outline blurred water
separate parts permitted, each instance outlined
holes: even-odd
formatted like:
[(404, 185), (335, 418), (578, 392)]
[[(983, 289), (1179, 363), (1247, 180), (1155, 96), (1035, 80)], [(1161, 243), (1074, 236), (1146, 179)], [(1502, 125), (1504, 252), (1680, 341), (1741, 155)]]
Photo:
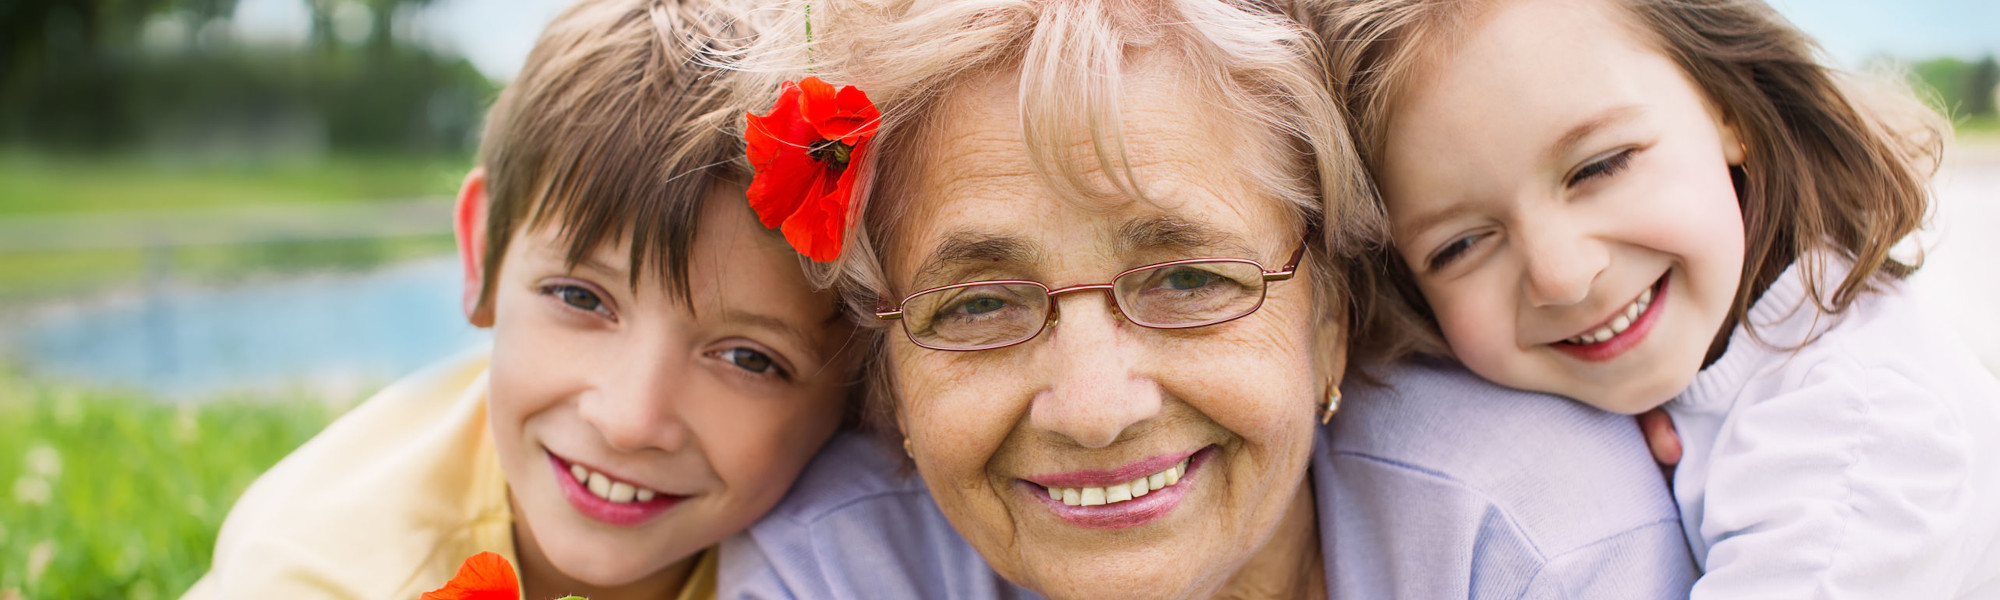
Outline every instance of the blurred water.
[(78, 305), (48, 307), (8, 318), (0, 327), (0, 340), (15, 358), (37, 375), (141, 389), (174, 400), (195, 400), (230, 393), (298, 389), (330, 399), (350, 399), (429, 363), (486, 343), (488, 334), (467, 324), (459, 310), (460, 277), (455, 259), (440, 258), (402, 264), (367, 273), (312, 275), (215, 289), (163, 286), (139, 294)]

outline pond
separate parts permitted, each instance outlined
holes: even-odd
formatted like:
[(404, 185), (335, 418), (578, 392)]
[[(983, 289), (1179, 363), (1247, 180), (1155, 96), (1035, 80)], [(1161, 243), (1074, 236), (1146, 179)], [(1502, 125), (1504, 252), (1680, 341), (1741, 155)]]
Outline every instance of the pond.
[(0, 319), (0, 348), (36, 376), (145, 390), (168, 399), (186, 401), (231, 394), (299, 390), (330, 399), (352, 399), (427, 364), (484, 346), (490, 335), (466, 323), (459, 308), (460, 282), (457, 260), (447, 257), (399, 264), (364, 273), (316, 274), (212, 288), (170, 284), (153, 285), (143, 292), (81, 303), (36, 308)]

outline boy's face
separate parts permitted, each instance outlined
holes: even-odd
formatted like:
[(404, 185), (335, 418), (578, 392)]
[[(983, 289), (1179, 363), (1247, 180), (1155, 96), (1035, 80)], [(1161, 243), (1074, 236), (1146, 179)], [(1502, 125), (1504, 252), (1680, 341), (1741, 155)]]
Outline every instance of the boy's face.
[(605, 245), (573, 269), (565, 265), (563, 247), (552, 228), (521, 231), (509, 245), (492, 292), (494, 339), (491, 370), (490, 418), (499, 459), (510, 488), (523, 561), (537, 553), (565, 575), (592, 586), (622, 586), (650, 577), (747, 526), (775, 505), (810, 458), (838, 426), (855, 362), (842, 356), (850, 331), (829, 294), (815, 293), (802, 274), (796, 254), (758, 225), (738, 186), (717, 186), (702, 213), (688, 271), (693, 311), (669, 295), (650, 264), (634, 289), (630, 284), (627, 241)]

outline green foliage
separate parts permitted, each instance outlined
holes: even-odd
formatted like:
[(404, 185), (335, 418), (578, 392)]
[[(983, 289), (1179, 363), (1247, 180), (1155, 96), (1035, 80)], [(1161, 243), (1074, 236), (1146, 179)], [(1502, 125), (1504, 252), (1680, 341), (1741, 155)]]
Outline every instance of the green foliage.
[(2000, 85), (2000, 66), (1992, 55), (1976, 62), (1970, 62), (1955, 58), (1939, 58), (1913, 64), (1911, 70), (1917, 84), (1930, 90), (1927, 100), (1933, 102), (1933, 107), (1944, 111), (1955, 119), (1990, 117), (1995, 115), (1994, 96)]
[(279, 402), (238, 399), (191, 405), (167, 404), (136, 394), (36, 382), (0, 369), (0, 565), (0, 597), (87, 599), (168, 599), (178, 597), (207, 570), (217, 532), (230, 506), (252, 480), (327, 424), (339, 412), (318, 401), (292, 397)]
[(91, 157), (37, 155), (20, 149), (0, 152), (0, 217), (35, 214), (106, 213), (134, 210), (163, 210), (414, 199), (451, 197), (472, 164), (472, 159), (463, 155), (388, 155), (342, 154), (323, 159), (245, 164), (173, 164), (137, 156)]

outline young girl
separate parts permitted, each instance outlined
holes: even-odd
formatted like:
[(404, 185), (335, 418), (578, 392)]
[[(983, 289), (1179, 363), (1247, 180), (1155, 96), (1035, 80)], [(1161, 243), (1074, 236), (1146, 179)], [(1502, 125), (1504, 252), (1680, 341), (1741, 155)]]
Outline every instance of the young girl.
[(744, 42), (750, 32), (720, 1), (585, 0), (555, 19), (490, 114), (479, 162), (460, 194), (456, 221), (469, 321), (494, 332), (490, 355), (468, 357), (416, 375), (359, 406), (261, 477), (234, 506), (218, 538), (212, 570), (186, 594), (189, 598), (412, 598), (443, 585), (469, 556), (492, 551), (517, 566), (525, 598), (705, 598), (714, 595), (715, 543), (746, 528), (773, 507), (843, 420), (857, 360), (846, 349), (850, 329), (830, 293), (813, 290), (792, 247), (762, 225), (746, 201), (742, 144), (733, 131), (744, 113), (724, 90), (725, 74), (693, 56), (702, 48)]
[(1407, 303), (1472, 371), (1504, 385), (1565, 395), (1605, 410), (1633, 414), (1665, 406), (1687, 449), (1673, 481), (1686, 533), (1704, 574), (1693, 597), (1994, 598), (2000, 590), (2000, 385), (1927, 319), (1901, 282), (1917, 265), (1891, 256), (1890, 247), (1915, 230), (1926, 209), (1924, 152), (1814, 60), (1810, 41), (1757, 0), (1373, 0), (1332, 4), (1315, 16), (1329, 46), (1332, 83), (1343, 97), (1389, 216), (1394, 251), (1382, 259)]

